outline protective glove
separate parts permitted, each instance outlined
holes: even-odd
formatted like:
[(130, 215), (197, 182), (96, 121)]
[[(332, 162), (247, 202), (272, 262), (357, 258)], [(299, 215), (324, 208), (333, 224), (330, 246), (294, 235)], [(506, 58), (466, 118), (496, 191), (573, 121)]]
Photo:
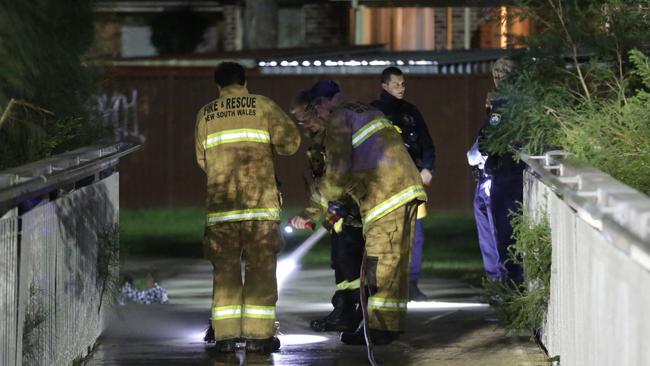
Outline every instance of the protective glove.
[(481, 187), (484, 191), (486, 196), (489, 197), (490, 197), (491, 183), (491, 179), (487, 179), (482, 185), (482, 187)]
[(332, 201), (328, 202), (328, 213), (333, 214), (335, 214), (340, 217), (344, 217), (348, 214), (347, 210), (344, 205), (344, 204), (338, 201)]

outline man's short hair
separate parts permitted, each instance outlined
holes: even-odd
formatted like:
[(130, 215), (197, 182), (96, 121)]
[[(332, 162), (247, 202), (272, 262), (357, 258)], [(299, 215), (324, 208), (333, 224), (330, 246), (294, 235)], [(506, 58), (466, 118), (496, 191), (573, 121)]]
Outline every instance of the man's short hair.
[(214, 74), (214, 79), (217, 85), (223, 88), (224, 87), (235, 84), (244, 85), (246, 81), (245, 73), (245, 69), (239, 64), (234, 62), (223, 62), (216, 67)]
[(389, 83), (392, 75), (399, 76), (403, 75), (403, 72), (398, 68), (393, 66), (385, 68), (382, 72), (381, 76), (382, 80), (382, 83), (387, 84)]

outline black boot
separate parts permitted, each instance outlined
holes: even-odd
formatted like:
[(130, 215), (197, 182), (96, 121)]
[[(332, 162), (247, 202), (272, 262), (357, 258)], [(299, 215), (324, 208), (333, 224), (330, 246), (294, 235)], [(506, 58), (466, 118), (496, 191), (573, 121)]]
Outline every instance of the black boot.
[(409, 281), (409, 301), (424, 301), (428, 300), (428, 296), (423, 293), (418, 287), (417, 282), (417, 280), (413, 281)]
[(281, 345), (280, 340), (275, 336), (265, 339), (246, 339), (246, 351), (248, 352), (267, 353), (271, 353), (277, 351)]
[(216, 339), (215, 338), (215, 333), (213, 328), (212, 327), (211, 322), (208, 328), (204, 337), (204, 342), (209, 343), (215, 343)]
[[(396, 332), (383, 330), (369, 329), (368, 334), (369, 338), (373, 345), (385, 345), (389, 344), (400, 337), (398, 332)], [(340, 340), (344, 343), (350, 345), (366, 345), (363, 323), (361, 323), (357, 329), (353, 332), (342, 332), (340, 336)]]
[(322, 319), (315, 320), (310, 323), (310, 327), (314, 330), (319, 332), (336, 331), (353, 331), (358, 325), (362, 318), (361, 308), (359, 302), (359, 290), (353, 291), (337, 291), (334, 296), (332, 302), (334, 306), (333, 311)]
[(224, 353), (233, 352), (236, 350), (237, 346), (238, 339), (228, 339), (224, 340), (220, 340), (215, 342), (214, 349), (218, 352)]

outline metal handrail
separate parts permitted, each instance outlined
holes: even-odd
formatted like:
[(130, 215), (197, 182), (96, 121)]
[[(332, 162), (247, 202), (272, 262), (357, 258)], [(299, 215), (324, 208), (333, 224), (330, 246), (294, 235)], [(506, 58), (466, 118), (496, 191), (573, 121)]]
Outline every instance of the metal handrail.
[[(552, 151), (540, 156), (520, 155), (522, 159), (528, 166), (533, 174), (576, 212), (578, 216), (590, 225), (608, 237), (608, 241), (646, 269), (650, 271), (650, 198), (604, 173), (570, 158), (570, 154), (562, 151)], [(622, 238), (626, 240), (616, 240), (612, 238)]]
[(28, 199), (38, 196), (68, 184), (116, 165), (120, 157), (124, 156), (140, 149), (141, 145), (119, 142), (109, 144), (89, 146), (68, 152), (32, 163), (9, 169), (0, 172), (0, 215)]

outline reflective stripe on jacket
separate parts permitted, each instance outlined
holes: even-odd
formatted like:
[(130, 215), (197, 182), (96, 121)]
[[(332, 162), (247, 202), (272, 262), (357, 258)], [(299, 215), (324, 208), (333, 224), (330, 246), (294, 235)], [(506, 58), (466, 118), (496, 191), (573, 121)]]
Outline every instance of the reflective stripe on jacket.
[(427, 197), (418, 171), (407, 151), (399, 134), (378, 109), (359, 103), (348, 103), (335, 109), (328, 120), (325, 141), (327, 163), (324, 176), (319, 186), (321, 193), (329, 201), (333, 201), (349, 193), (359, 204), (364, 225), (364, 231), (387, 214), (413, 200), (426, 201)]
[(300, 132), (288, 115), (283, 111), (270, 99), (260, 95), (250, 94), (244, 86), (232, 85), (222, 89), (219, 98), (209, 103), (200, 109), (196, 118), (195, 143), (196, 157), (198, 164), (207, 174), (207, 200), (208, 212), (207, 223), (211, 225), (225, 222), (259, 220), (269, 220), (276, 221), (280, 219), (280, 203), (272, 157), (274, 153), (281, 155), (290, 155), (296, 152), (300, 144)]

